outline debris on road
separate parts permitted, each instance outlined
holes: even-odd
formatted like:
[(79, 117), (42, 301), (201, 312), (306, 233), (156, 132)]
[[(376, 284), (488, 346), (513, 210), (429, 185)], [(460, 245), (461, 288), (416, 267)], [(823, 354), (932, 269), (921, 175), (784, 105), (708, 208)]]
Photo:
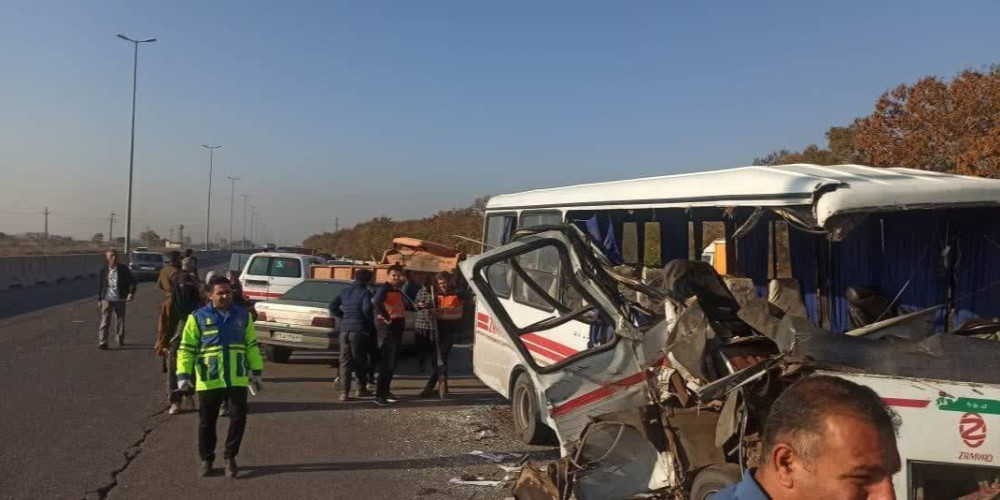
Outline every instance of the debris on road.
[(481, 476), (466, 475), (462, 474), (461, 478), (454, 478), (450, 479), (449, 483), (454, 484), (472, 486), (501, 487), (506, 485), (505, 481), (497, 480), (489, 480)]
[(492, 462), (497, 463), (520, 458), (522, 456), (508, 453), (490, 453), (479, 450), (469, 451), (469, 455), (478, 456)]

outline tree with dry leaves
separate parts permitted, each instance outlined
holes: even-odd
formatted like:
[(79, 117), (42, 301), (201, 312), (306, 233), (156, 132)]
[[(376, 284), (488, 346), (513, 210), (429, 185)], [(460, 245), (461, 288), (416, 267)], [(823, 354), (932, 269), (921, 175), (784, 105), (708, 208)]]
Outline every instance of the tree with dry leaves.
[(933, 77), (925, 77), (911, 86), (901, 85), (883, 94), (879, 99), (872, 114), (854, 121), (857, 131), (853, 146), (874, 166), (898, 166), (987, 177), (1000, 177), (1000, 66), (996, 65), (985, 71), (966, 70), (949, 82)]

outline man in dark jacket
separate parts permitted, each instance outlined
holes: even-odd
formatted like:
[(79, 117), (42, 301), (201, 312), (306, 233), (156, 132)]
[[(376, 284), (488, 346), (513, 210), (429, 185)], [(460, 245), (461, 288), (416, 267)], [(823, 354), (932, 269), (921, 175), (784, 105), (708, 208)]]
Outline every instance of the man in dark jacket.
[(136, 281), (126, 265), (117, 263), (117, 250), (110, 248), (105, 253), (106, 265), (98, 272), (99, 280), (99, 286), (97, 299), (101, 312), (101, 319), (99, 329), (99, 340), (98, 349), (106, 350), (112, 316), (114, 315), (116, 340), (119, 346), (124, 345), (126, 303), (132, 301), (136, 290)]
[(380, 367), (376, 388), (375, 403), (382, 406), (400, 401), (397, 397), (391, 393), (391, 384), (396, 366), (405, 328), (405, 312), (408, 308), (403, 294), (400, 289), (404, 282), (405, 278), (403, 269), (398, 266), (391, 266), (388, 271), (388, 280), (378, 288), (373, 299), (374, 310), (379, 323), (378, 328), (380, 355)]
[(359, 381), (358, 397), (366, 397), (370, 395), (367, 386), (368, 366), (367, 368), (368, 342), (373, 319), (372, 294), (368, 287), (372, 277), (371, 271), (364, 269), (358, 271), (354, 283), (339, 294), (330, 304), (331, 314), (339, 319), (340, 342), (340, 371), (339, 376), (342, 390), (340, 401), (349, 401), (353, 373)]

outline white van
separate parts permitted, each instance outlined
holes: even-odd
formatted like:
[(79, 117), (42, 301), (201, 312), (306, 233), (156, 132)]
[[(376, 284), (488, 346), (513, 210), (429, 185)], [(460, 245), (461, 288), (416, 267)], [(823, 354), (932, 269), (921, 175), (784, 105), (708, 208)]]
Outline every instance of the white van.
[(250, 256), (239, 278), (242, 285), (244, 296), (252, 301), (265, 301), (278, 298), (294, 286), (309, 278), (311, 265), (321, 264), (325, 261), (320, 257), (290, 253), (262, 252)]

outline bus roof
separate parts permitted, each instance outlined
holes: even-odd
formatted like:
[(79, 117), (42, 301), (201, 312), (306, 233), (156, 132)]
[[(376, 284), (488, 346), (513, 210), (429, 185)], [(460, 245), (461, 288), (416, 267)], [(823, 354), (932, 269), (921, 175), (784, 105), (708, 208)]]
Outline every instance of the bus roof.
[(817, 222), (821, 227), (831, 216), (850, 212), (955, 206), (969, 206), (1000, 205), (1000, 180), (982, 178), (903, 168), (879, 168), (853, 164), (829, 166), (806, 164), (792, 164), (776, 166), (754, 166), (544, 189), (492, 197), (487, 206), (488, 211), (545, 208), (587, 210), (666, 207), (729, 207), (742, 206), (765, 207), (810, 206)]

